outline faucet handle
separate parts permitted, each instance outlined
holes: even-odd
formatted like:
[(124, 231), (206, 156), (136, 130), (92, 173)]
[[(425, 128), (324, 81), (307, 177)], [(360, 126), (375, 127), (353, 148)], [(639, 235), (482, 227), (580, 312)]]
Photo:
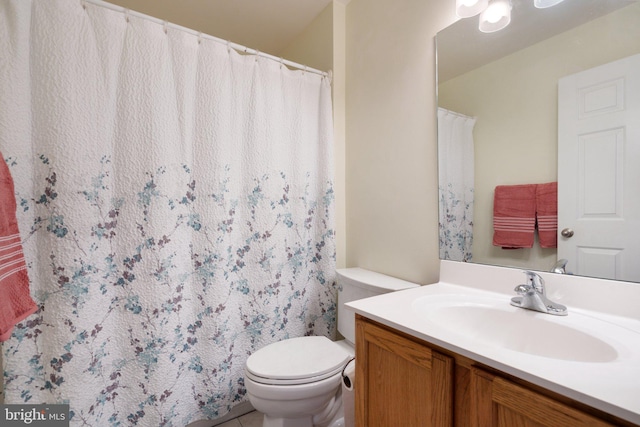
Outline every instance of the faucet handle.
[(524, 272), (526, 275), (526, 284), (528, 285), (542, 295), (546, 295), (545, 288), (545, 284), (544, 280), (541, 276), (534, 272), (529, 270), (525, 270)]

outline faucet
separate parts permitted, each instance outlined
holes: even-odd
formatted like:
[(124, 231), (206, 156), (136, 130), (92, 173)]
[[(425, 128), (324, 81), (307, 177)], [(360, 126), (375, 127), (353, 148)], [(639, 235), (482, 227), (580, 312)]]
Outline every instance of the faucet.
[(566, 274), (566, 266), (569, 260), (565, 259), (559, 259), (555, 264), (550, 271), (550, 272), (562, 274)]
[(516, 286), (514, 290), (519, 296), (511, 298), (511, 305), (518, 307), (554, 315), (564, 316), (568, 314), (566, 306), (550, 301), (546, 296), (546, 292), (543, 278), (536, 273), (531, 271), (523, 271), (526, 275), (526, 283)]

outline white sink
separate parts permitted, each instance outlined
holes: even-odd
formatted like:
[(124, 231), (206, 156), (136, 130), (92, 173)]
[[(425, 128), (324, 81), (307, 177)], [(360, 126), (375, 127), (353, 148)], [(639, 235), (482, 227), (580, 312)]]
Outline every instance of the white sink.
[[(620, 356), (615, 339), (609, 338), (611, 328), (618, 329), (622, 335), (629, 336), (630, 332), (637, 340), (640, 335), (592, 317), (570, 311), (568, 316), (559, 317), (511, 306), (508, 299), (469, 295), (443, 294), (420, 297), (413, 302), (412, 309), (425, 320), (450, 334), (454, 334), (482, 345), (491, 346), (536, 356), (578, 362), (602, 363), (616, 361)], [(604, 330), (608, 333), (598, 333)]]

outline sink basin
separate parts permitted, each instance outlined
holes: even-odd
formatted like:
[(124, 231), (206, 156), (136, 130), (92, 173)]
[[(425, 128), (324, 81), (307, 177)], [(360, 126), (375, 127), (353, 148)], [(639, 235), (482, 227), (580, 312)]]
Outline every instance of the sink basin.
[(483, 345), (492, 346), (541, 357), (579, 362), (601, 363), (614, 361), (619, 357), (619, 353), (613, 345), (596, 333), (605, 326), (610, 329), (613, 325), (588, 316), (570, 311), (568, 316), (560, 318), (546, 314), (514, 307), (509, 304), (509, 298), (492, 298), (481, 296), (457, 295), (436, 295), (421, 297), (414, 301), (412, 309), (434, 326), (449, 334), (453, 334)]

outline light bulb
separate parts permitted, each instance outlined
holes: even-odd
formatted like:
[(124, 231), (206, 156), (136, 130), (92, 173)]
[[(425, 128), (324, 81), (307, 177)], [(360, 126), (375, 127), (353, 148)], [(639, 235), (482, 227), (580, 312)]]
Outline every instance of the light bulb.
[(481, 14), (479, 20), (479, 30), (486, 33), (494, 32), (503, 29), (510, 23), (511, 17), (511, 2), (508, 0), (493, 0), (485, 10)]
[(456, 15), (461, 18), (466, 18), (474, 16), (478, 14), (484, 10), (487, 6), (489, 0), (456, 0)]
[(488, 9), (486, 14), (484, 15), (484, 19), (488, 22), (494, 24), (500, 20), (504, 15), (503, 11), (496, 7), (493, 8), (489, 9)]

